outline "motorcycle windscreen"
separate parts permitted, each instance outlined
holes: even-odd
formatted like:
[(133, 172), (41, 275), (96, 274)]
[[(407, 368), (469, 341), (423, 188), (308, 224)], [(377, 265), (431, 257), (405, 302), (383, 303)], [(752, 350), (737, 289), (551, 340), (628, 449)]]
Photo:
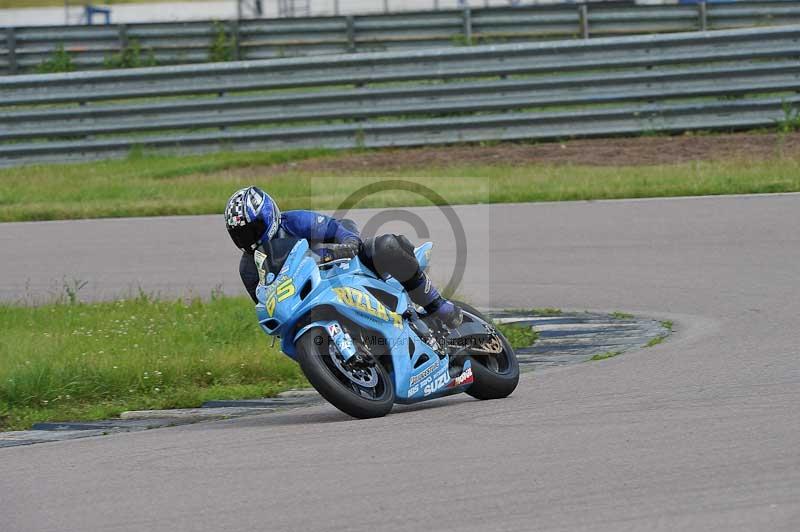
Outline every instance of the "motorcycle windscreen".
[(260, 278), (262, 284), (267, 284), (265, 278), (266, 274), (271, 273), (271, 279), (276, 278), (291, 252), (300, 239), (294, 238), (274, 238), (269, 241), (259, 246), (255, 253), (255, 258)]

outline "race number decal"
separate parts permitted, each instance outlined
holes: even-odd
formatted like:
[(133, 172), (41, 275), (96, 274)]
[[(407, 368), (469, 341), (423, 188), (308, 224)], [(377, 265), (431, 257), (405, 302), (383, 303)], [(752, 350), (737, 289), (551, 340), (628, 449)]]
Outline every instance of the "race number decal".
[(269, 316), (273, 318), (277, 304), (292, 296), (296, 293), (295, 287), (291, 278), (288, 278), (278, 283), (277, 288), (273, 288), (268, 292), (265, 304), (265, 308)]
[(290, 278), (279, 284), (277, 290), (277, 302), (281, 302), (295, 294), (295, 288), (293, 284), (293, 280)]

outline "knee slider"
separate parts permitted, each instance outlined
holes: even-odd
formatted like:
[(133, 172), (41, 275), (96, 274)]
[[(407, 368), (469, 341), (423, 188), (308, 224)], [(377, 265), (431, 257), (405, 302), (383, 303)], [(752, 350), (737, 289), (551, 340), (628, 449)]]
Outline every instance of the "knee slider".
[(406, 243), (410, 245), (407, 239), (390, 234), (378, 236), (374, 241), (374, 253), (373, 262), (381, 275), (387, 274), (390, 275), (402, 283), (412, 278), (419, 271), (419, 265), (413, 253), (413, 245), (409, 253)]

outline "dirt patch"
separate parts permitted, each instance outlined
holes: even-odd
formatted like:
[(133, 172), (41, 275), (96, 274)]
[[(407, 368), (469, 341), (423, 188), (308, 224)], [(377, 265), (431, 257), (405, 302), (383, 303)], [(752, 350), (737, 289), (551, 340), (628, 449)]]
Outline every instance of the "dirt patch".
[(324, 175), (438, 167), (505, 164), (515, 166), (534, 164), (567, 164), (597, 166), (636, 166), (684, 163), (688, 162), (733, 159), (765, 160), (783, 156), (800, 157), (800, 132), (785, 135), (742, 133), (742, 134), (662, 136), (652, 137), (588, 139), (544, 143), (502, 143), (491, 145), (469, 145), (377, 150), (314, 159), (269, 167), (270, 173), (297, 172)]

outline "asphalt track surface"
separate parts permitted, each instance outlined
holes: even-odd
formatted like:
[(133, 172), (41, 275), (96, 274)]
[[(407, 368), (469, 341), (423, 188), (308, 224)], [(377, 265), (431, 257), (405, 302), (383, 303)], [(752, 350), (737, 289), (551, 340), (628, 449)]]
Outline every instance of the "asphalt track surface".
[[(663, 345), (604, 361), (524, 375), (517, 391), (506, 401), (479, 402), (460, 396), (402, 409), (383, 419), (354, 422), (327, 405), (237, 420), (0, 450), (0, 503), (3, 531), (437, 530), (782, 530), (800, 530), (800, 356), (798, 322), (800, 311), (800, 195), (473, 207), (458, 209), (469, 234), (473, 231), (490, 246), (471, 250), (463, 289), (481, 306), (551, 306), (628, 311), (675, 320), (677, 332)], [(118, 223), (152, 228), (147, 236), (160, 242), (181, 239), (167, 234), (181, 228), (157, 220), (44, 225), (54, 241), (78, 241), (90, 227), (97, 238)], [(69, 274), (70, 262), (44, 250), (29, 250), (28, 261), (44, 261)], [(158, 262), (166, 273), (183, 266), (204, 248), (166, 258)], [(131, 243), (145, 265), (160, 258), (144, 237)], [(207, 264), (197, 266), (209, 287), (225, 276)], [(230, 262), (231, 254), (221, 241), (210, 261)], [(116, 263), (97, 248), (92, 256), (98, 268)], [(453, 250), (444, 245), (437, 250), (443, 263)], [(137, 279), (142, 283), (154, 275), (155, 266)], [(436, 213), (424, 208), (415, 212), (427, 219)], [(0, 225), (2, 238), (17, 229)], [(2, 270), (15, 268), (4, 259)]]

